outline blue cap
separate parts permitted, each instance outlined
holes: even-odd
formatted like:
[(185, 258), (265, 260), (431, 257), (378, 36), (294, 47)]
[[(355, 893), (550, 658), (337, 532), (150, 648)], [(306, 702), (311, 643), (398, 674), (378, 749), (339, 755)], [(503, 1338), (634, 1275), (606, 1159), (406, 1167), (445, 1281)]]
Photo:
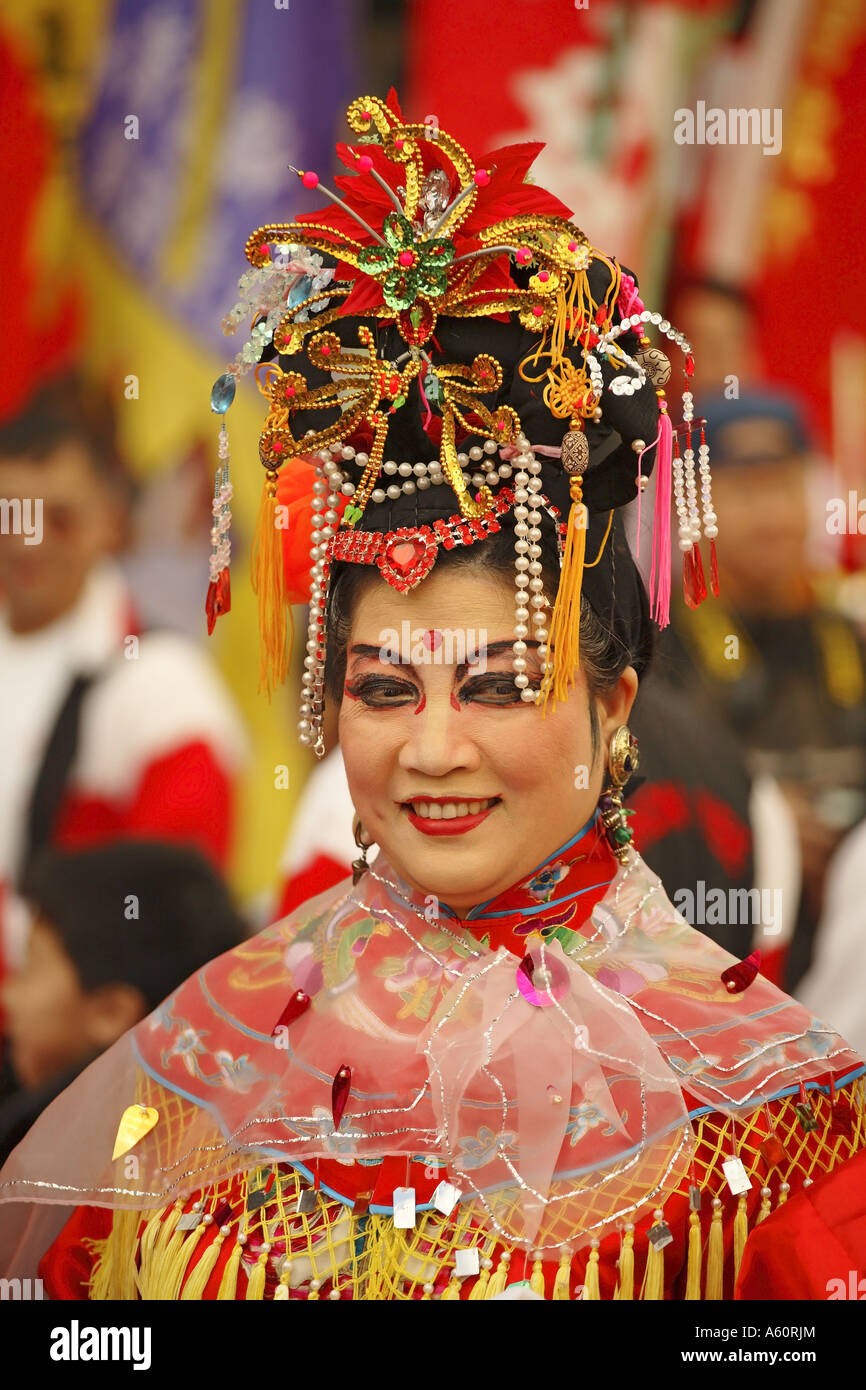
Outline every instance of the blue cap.
[(721, 394), (700, 399), (695, 403), (695, 415), (706, 418), (706, 435), (713, 467), (729, 462), (760, 462), (758, 458), (741, 457), (739, 453), (735, 460), (725, 450), (725, 429), (728, 425), (753, 420), (778, 422), (786, 427), (790, 436), (792, 453), (804, 454), (810, 451), (812, 443), (801, 404), (793, 395), (775, 388), (761, 388), (741, 394), (738, 398), (729, 399)]

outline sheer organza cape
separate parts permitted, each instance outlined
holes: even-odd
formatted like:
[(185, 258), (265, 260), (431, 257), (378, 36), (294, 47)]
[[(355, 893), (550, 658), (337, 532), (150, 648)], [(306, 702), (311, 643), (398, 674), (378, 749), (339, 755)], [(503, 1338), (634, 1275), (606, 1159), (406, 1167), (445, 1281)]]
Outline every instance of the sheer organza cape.
[[(0, 1173), (0, 1265), (7, 1276), (33, 1276), (40, 1256), (76, 1204), (151, 1210), (266, 1162), (291, 1163), (307, 1174), (316, 1160), (329, 1160), (323, 1190), (352, 1206), (351, 1183), (341, 1192), (340, 1171), (400, 1154), (441, 1164), (480, 1224), (527, 1248), (552, 1251), (568, 1239), (576, 1246), (646, 1214), (686, 1175), (694, 1141), (691, 1120), (702, 1108), (735, 1114), (829, 1074), (840, 1084), (865, 1070), (859, 1058), (838, 1034), (760, 976), (742, 994), (730, 994), (720, 976), (735, 959), (683, 921), (640, 856), (632, 852), (579, 930), (553, 929), (530, 937), (523, 961), (503, 947), (492, 952), (458, 921), (435, 918), (430, 899), (406, 886), (380, 855), (356, 887), (346, 882), (201, 969), (90, 1067), (48, 1108)], [(121, 1117), (135, 1103), (156, 1109), (158, 1122), (127, 1154), (111, 1159)], [(346, 1110), (335, 1128), (332, 1109), (334, 1076), (344, 1067), (352, 1069)], [(310, 1008), (285, 1026), (279, 1020), (299, 987), (313, 996)]]

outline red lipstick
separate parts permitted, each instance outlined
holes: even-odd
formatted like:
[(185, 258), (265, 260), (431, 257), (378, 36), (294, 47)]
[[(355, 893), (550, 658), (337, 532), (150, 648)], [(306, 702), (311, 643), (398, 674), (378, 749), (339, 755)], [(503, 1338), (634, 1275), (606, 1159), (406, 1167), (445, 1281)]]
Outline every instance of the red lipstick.
[[(434, 836), (443, 836), (464, 834), (480, 825), (500, 803), (496, 799), (492, 805), (477, 813), (445, 819), (434, 819), (417, 815), (410, 804), (406, 805), (408, 819), (411, 825), (425, 835)], [(455, 798), (445, 797), (424, 797), (423, 801), (442, 803), (454, 802)], [(466, 800), (480, 800), (489, 798), (471, 797)]]

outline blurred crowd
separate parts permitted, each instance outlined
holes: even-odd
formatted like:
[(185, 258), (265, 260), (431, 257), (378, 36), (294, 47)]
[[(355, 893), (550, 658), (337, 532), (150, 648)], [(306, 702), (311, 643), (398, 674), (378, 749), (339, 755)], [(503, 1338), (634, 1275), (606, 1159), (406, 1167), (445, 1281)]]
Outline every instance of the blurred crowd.
[[(0, 1083), (0, 1160), (42, 1108), (85, 1066), (209, 959), (346, 875), (357, 850), (331, 709), (327, 753), (296, 799), (284, 853), (256, 894), (240, 893), (231, 872), (243, 803), (243, 780), (257, 743), (256, 720), (241, 710), (207, 650), (204, 616), (214, 460), (195, 435), (175, 466), (150, 479), (134, 478), (117, 440), (117, 391), (84, 359), (41, 379), (0, 420), (0, 500), (40, 499), (39, 537), (11, 524), (8, 506), (0, 533), (0, 1001), (3, 1044)], [(720, 598), (695, 610), (676, 603), (633, 717), (641, 748), (641, 782), (630, 791), (637, 845), (684, 916), (740, 958), (759, 949), (763, 970), (866, 1053), (866, 604), (862, 557), (827, 526), (833, 499), (848, 494), (807, 401), (762, 361), (754, 300), (745, 278), (682, 277), (671, 258), (668, 313), (691, 341), (700, 372), (696, 412), (707, 420), (719, 532)], [(374, 6), (369, 32), (400, 33), (395, 7)], [(283, 696), (287, 740), (296, 692), (293, 678)]]

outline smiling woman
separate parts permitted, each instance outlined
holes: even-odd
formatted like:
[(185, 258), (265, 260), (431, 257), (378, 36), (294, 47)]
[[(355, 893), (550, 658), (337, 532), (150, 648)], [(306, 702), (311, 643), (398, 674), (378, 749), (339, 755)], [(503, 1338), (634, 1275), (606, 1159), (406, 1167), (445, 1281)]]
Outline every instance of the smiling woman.
[[(404, 595), (396, 594), (372, 571), (349, 565), (333, 576), (328, 627), (331, 635), (326, 675), (329, 694), (340, 705), (339, 734), (351, 795), (366, 836), (381, 846), (406, 882), (462, 911), (504, 890), (590, 819), (600, 797), (604, 768), (599, 752), (626, 721), (650, 640), (648, 613), (635, 655), (615, 631), (605, 631), (586, 599), (582, 607), (581, 662), (571, 698), (541, 718), (535, 706), (523, 701), (514, 673), (513, 538), (503, 531), (483, 547), (464, 547), (444, 553), (426, 582)], [(457, 630), (468, 613), (481, 637), (475, 659), (463, 663), (409, 662), (404, 651), (383, 662), (380, 636), (388, 627), (424, 631)], [(555, 602), (559, 568), (551, 535), (539, 561), (549, 607)], [(544, 672), (537, 639), (523, 641), (523, 668), (535, 685)], [(576, 778), (575, 769), (586, 768), (586, 777)]]
[[(863, 1063), (834, 1031), (684, 922), (635, 848), (622, 798), (639, 758), (626, 721), (651, 648), (650, 617), (667, 622), (672, 502), (688, 602), (708, 596), (698, 540), (707, 542), (711, 588), (717, 588), (708, 448), (692, 410), (690, 345), (667, 321), (643, 308), (633, 276), (589, 244), (554, 197), (523, 181), (537, 147), (507, 147), (477, 165), (446, 132), (404, 122), (394, 96), (352, 103), (345, 168), (331, 207), (251, 236), (246, 292), (259, 320), (233, 371), (264, 351), (259, 383), (270, 404), (259, 446), (266, 477), (254, 560), (266, 682), (286, 668), (288, 603), (309, 603), (299, 736), (321, 756), (326, 699), (334, 704), (362, 854), (348, 880), (202, 970), (63, 1094), (0, 1174), (8, 1267), (19, 1278), (40, 1270), (52, 1298), (421, 1300), (733, 1298), (748, 1231), (799, 1186), (848, 1158), (864, 1141)], [(640, 494), (652, 467), (658, 468), (650, 600), (625, 542), (617, 509)], [(685, 353), (684, 423), (674, 436), (664, 391), (671, 365), (645, 335), (649, 322)], [(227, 594), (223, 467), (216, 488), (211, 615)], [(219, 410), (235, 391), (230, 372), (214, 388)], [(79, 1208), (52, 1245), (61, 1203)], [(88, 1137), (74, 1152), (54, 1140), (73, 1131)]]

